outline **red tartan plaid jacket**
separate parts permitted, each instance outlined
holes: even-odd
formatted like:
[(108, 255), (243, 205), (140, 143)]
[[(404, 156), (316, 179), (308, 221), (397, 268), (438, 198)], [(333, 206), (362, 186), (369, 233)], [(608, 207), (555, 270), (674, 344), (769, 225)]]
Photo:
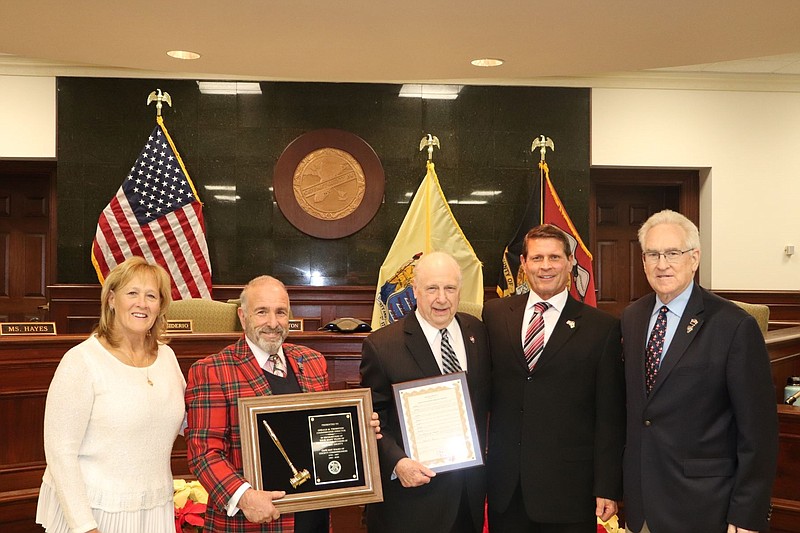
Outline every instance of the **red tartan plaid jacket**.
[[(271, 394), (270, 386), (243, 336), (238, 341), (219, 352), (195, 362), (189, 372), (185, 397), (188, 415), (188, 427), (185, 432), (189, 468), (210, 494), (205, 519), (205, 531), (225, 533), (263, 532), (280, 533), (294, 531), (294, 519), (292, 514), (282, 515), (279, 520), (268, 524), (256, 524), (247, 521), (241, 511), (232, 517), (227, 516), (226, 507), (233, 494), (244, 482), (237, 399)], [(292, 367), (303, 392), (327, 391), (329, 387), (326, 362), (323, 355), (307, 347), (284, 343), (283, 348), (287, 361)]]

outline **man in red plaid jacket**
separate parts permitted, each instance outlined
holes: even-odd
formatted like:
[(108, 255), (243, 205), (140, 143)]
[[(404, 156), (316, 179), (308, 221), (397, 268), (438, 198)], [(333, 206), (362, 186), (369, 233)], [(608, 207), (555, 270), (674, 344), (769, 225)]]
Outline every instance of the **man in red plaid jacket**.
[(237, 402), (239, 398), (296, 392), (315, 392), (329, 390), (326, 362), (322, 354), (306, 347), (283, 342), (288, 334), (289, 298), (284, 285), (277, 279), (262, 275), (248, 283), (241, 294), (241, 306), (238, 311), (245, 334), (241, 339), (218, 353), (197, 361), (190, 369), (186, 392), (188, 427), (185, 433), (190, 468), (210, 494), (205, 519), (205, 531), (225, 533), (254, 532), (328, 532), (328, 510), (281, 515), (272, 502), (284, 496), (283, 491), (261, 491), (255, 489), (244, 479)]

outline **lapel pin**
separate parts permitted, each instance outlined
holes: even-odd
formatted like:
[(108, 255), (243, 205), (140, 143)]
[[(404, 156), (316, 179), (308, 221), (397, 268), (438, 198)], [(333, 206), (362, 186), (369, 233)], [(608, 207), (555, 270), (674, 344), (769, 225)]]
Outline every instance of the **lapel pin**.
[(698, 321), (696, 318), (692, 318), (689, 323), (686, 330), (687, 334), (692, 332), (694, 328), (698, 323)]
[(566, 323), (569, 327), (569, 328), (574, 329), (576, 325), (574, 320), (567, 320)]
[(475, 344), (475, 337), (471, 335), (470, 335), (469, 339), (472, 344)]

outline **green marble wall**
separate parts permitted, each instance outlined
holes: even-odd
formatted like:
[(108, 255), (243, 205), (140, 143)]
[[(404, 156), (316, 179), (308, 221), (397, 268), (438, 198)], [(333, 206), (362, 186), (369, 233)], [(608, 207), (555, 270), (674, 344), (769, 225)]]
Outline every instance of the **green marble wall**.
[[(419, 141), (426, 132), (439, 136), (442, 146), (433, 157), (443, 190), (449, 201), (474, 200), (473, 190), (501, 191), (494, 196), (480, 197), (487, 204), (451, 204), (452, 210), (483, 264), (485, 285), (494, 285), (500, 270), (500, 254), (518, 226), (529, 196), (538, 192), (538, 153), (530, 153), (531, 140), (541, 133), (553, 138), (557, 150), (548, 156), (551, 177), (584, 241), (588, 243), (590, 96), (589, 89), (476, 86), (464, 87), (456, 100), (423, 100), (398, 97), (400, 85), (261, 82), (261, 95), (202, 95), (195, 80), (58, 78), (58, 283), (96, 283), (89, 252), (99, 214), (116, 192), (155, 124), (155, 105), (145, 106), (148, 94), (157, 87), (172, 94), (173, 107), (164, 110), (165, 121), (204, 204), (214, 284), (241, 284), (258, 274), (269, 273), (292, 285), (309, 285), (314, 271), (325, 285), (375, 285), (377, 273), (407, 209), (409, 192), (414, 192), (424, 176), (426, 153), (418, 151)], [(386, 178), (385, 199), (374, 219), (360, 231), (343, 239), (327, 240), (311, 237), (294, 228), (281, 213), (270, 192), (275, 163), (286, 146), (299, 135), (320, 128), (336, 128), (355, 133), (372, 146), (382, 163)], [(217, 200), (207, 186), (232, 186), (237, 200)]]

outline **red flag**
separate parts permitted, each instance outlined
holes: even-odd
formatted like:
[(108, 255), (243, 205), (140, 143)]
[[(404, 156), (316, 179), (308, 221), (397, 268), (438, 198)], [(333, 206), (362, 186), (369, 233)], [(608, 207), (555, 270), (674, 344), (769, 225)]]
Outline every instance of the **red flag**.
[(133, 256), (140, 256), (165, 268), (172, 279), (172, 299), (205, 298), (210, 299), (212, 286), (210, 260), (206, 242), (202, 206), (192, 182), (160, 116), (156, 126), (122, 185), (100, 216), (92, 249), (92, 261), (101, 284), (116, 265)]
[(595, 285), (592, 264), (592, 256), (580, 237), (564, 207), (549, 177), (549, 170), (545, 161), (540, 161), (539, 166), (542, 178), (542, 223), (552, 224), (560, 228), (569, 236), (573, 255), (572, 275), (569, 289), (570, 293), (574, 298), (587, 304), (596, 307)]

